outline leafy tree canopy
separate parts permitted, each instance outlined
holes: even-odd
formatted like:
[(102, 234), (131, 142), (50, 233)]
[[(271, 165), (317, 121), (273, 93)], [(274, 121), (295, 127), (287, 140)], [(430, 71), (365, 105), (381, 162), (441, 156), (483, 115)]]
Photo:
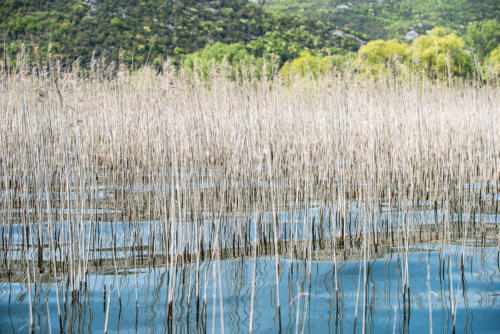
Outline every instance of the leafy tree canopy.
[(464, 41), (454, 33), (447, 34), (443, 28), (435, 28), (427, 35), (418, 37), (412, 44), (414, 64), (415, 62), (418, 68), (425, 70), (430, 75), (445, 76), (451, 74), (464, 76), (470, 73), (471, 68), (469, 55), (466, 51)]
[(497, 48), (500, 44), (500, 23), (496, 20), (485, 20), (478, 22), (473, 22), (469, 25), (467, 30), (466, 39), (467, 43), (471, 46), (472, 50), (482, 59), (490, 53), (493, 49)]
[(367, 74), (369, 73), (374, 74), (387, 73), (390, 69), (397, 70), (401, 65), (421, 71), (432, 77), (446, 77), (450, 75), (466, 76), (471, 74), (471, 70), (470, 55), (466, 50), (464, 41), (454, 33), (447, 34), (445, 29), (438, 27), (429, 32), (429, 34), (421, 36), (414, 40), (411, 45), (393, 40), (386, 41), (380, 40), (372, 41), (363, 46), (358, 52), (358, 56), (355, 62), (356, 68), (361, 72)]
[(482, 70), (483, 77), (487, 80), (496, 80), (500, 79), (500, 46), (499, 46), (490, 53), (485, 62), (483, 66), (483, 72)]
[(312, 55), (309, 51), (303, 51), (298, 58), (291, 61), (287, 61), (284, 65), (282, 69), (282, 73), (284, 77), (289, 77), (292, 75), (299, 75), (303, 76), (308, 75), (315, 77), (322, 74), (326, 74), (329, 68), (329, 63), (327, 57), (320, 57)]
[(202, 50), (187, 55), (184, 59), (184, 67), (191, 72), (195, 72), (199, 75), (206, 78), (214, 70), (227, 70), (232, 79), (243, 76), (242, 70), (253, 68), (258, 75), (262, 74), (263, 62), (263, 57), (256, 57), (249, 52), (244, 44), (239, 43), (229, 44), (225, 44), (217, 42), (211, 45), (208, 45)]
[(355, 66), (361, 73), (368, 74), (378, 75), (381, 73), (387, 74), (390, 66), (394, 69), (401, 63), (406, 62), (409, 52), (409, 46), (405, 43), (400, 43), (395, 40), (383, 41), (385, 40), (376, 40), (368, 43), (361, 48), (358, 52), (358, 57), (355, 62)]

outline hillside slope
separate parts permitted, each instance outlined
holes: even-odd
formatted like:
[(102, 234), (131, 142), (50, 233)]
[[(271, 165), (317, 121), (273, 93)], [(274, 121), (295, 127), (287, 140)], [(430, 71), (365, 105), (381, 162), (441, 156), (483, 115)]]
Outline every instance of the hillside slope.
[[(72, 59), (79, 59), (84, 65), (89, 63), (93, 54), (109, 61), (120, 61), (129, 64), (140, 65), (153, 62), (159, 58), (172, 57), (178, 60), (185, 54), (201, 49), (208, 43), (216, 42), (231, 43), (270, 38), (281, 43), (296, 43), (302, 48), (332, 52), (340, 49), (357, 50), (362, 42), (362, 37), (353, 33), (348, 34), (331, 24), (326, 24), (292, 15), (272, 12), (258, 5), (242, 0), (195, 1), (149, 0), (136, 1), (128, 0), (87, 0), (83, 1), (71, 0), (5, 0), (0, 7), (0, 33), (4, 42), (0, 48), (4, 60), (15, 57), (23, 44), (30, 48), (39, 58), (46, 57), (50, 45), (51, 56)], [(282, 63), (288, 59), (279, 59)]]
[(373, 39), (381, 38), (385, 39), (398, 38), (402, 39), (411, 31), (421, 34), (437, 26), (446, 27), (464, 33), (469, 23), (489, 19), (500, 20), (500, 1), (495, 0), (367, 0), (266, 0), (265, 5), (270, 8), (287, 13), (295, 13), (314, 20), (321, 20), (366, 34), (368, 38)]

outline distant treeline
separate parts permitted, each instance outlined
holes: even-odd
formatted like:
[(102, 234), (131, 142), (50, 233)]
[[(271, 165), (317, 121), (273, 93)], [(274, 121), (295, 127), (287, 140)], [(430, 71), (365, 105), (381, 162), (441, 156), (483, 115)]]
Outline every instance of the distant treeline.
[[(317, 75), (351, 69), (362, 75), (401, 74), (417, 71), (430, 77), (441, 78), (455, 76), (485, 80), (496, 80), (500, 74), (500, 25), (497, 19), (488, 19), (464, 24), (468, 20), (458, 14), (465, 6), (465, 1), (459, 1), (453, 16), (461, 17), (458, 25), (433, 16), (421, 27), (431, 27), (430, 23), (445, 22), (444, 27), (437, 27), (424, 33), (416, 33), (412, 40), (404, 42), (401, 34), (394, 32), (395, 39), (379, 39), (368, 42), (367, 34), (362, 34), (321, 21), (269, 10), (262, 6), (242, 0), (198, 1), (172, 1), (90, 0), (83, 1), (67, 0), (25, 0), (21, 1), (7, 0), (0, 8), (4, 20), (0, 25), (4, 42), (0, 47), (3, 66), (16, 68), (16, 56), (23, 55), (23, 61), (42, 63), (60, 59), (69, 64), (79, 63), (82, 68), (88, 68), (94, 58), (105, 63), (123, 64), (134, 70), (146, 64), (161, 69), (165, 59), (179, 67), (206, 77), (213, 69), (225, 67), (233, 78), (243, 75), (242, 71), (253, 70), (252, 75), (272, 75), (280, 71), (286, 77), (293, 75)], [(447, 8), (444, 4), (423, 6), (426, 1), (420, 0), (420, 11), (434, 13), (439, 9)], [(349, 8), (337, 7), (348, 15), (353, 15), (353, 8), (366, 8), (368, 2), (352, 2)], [(409, 18), (399, 13), (406, 2), (401, 0), (392, 12), (403, 21)], [(468, 19), (489, 16), (476, 8)], [(371, 3), (372, 8), (382, 8), (388, 13), (389, 0), (385, 5)], [(487, 0), (478, 7), (491, 8)]]
[[(462, 38), (448, 29), (438, 27), (415, 39), (410, 43), (406, 43), (395, 40), (377, 40), (371, 41), (361, 47), (357, 52), (347, 52), (343, 54), (331, 54), (327, 55), (307, 49), (301, 51), (298, 57), (286, 61), (281, 68), (281, 72), (285, 78), (294, 75), (310, 75), (314, 77), (333, 72), (341, 72), (345, 70), (352, 70), (364, 76), (378, 76), (388, 74), (399, 76), (413, 72), (432, 78), (438, 78), (442, 79), (454, 77), (471, 78), (488, 81), (497, 80), (500, 76), (500, 24), (493, 19), (469, 25), (466, 37)], [(256, 67), (257, 74), (262, 72), (263, 59), (254, 57), (249, 46), (244, 44), (228, 44), (217, 43), (206, 47), (201, 51), (188, 55), (185, 59), (184, 66), (191, 70), (196, 70), (206, 76), (213, 66), (228, 64), (233, 68), (233, 76), (241, 70), (243, 64), (247, 69), (250, 65)]]

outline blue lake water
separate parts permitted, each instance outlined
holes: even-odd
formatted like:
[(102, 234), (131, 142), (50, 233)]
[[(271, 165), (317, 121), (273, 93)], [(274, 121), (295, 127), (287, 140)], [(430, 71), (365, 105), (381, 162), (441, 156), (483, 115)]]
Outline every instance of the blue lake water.
[[(433, 333), (452, 333), (454, 320), (456, 333), (497, 333), (500, 325), (500, 276), (497, 247), (490, 247), (422, 245), (413, 247), (407, 254), (395, 251), (375, 260), (364, 261), (348, 261), (337, 263), (336, 274), (333, 259), (329, 261), (309, 261), (280, 258), (279, 292), (280, 298), (281, 331), (285, 333), (350, 333), (363, 331), (377, 333), (429, 332), (430, 326), (427, 263), (429, 258), (432, 320)], [(127, 273), (110, 271), (90, 274), (86, 293), (73, 304), (65, 282), (31, 284), (35, 332), (59, 333), (61, 323), (67, 332), (103, 332), (105, 325), (107, 301), (104, 296), (109, 296), (108, 332), (121, 333), (209, 332), (242, 333), (248, 332), (250, 320), (252, 278), (255, 263), (255, 289), (253, 327), (254, 333), (277, 333), (280, 326), (276, 297), (275, 260), (269, 257), (203, 262), (198, 269), (200, 303), (198, 320), (196, 314), (196, 266), (192, 264), (172, 269), (161, 267), (131, 270)], [(24, 283), (0, 283), (0, 333), (29, 332), (28, 286)], [(402, 283), (406, 271), (409, 278), (409, 292), (403, 302)], [(169, 279), (176, 279), (171, 294), (173, 308), (169, 319)], [(56, 285), (59, 293), (60, 324), (56, 294)], [(463, 271), (461, 265), (462, 254), (464, 259)], [(335, 277), (337, 277), (337, 293), (335, 289)]]

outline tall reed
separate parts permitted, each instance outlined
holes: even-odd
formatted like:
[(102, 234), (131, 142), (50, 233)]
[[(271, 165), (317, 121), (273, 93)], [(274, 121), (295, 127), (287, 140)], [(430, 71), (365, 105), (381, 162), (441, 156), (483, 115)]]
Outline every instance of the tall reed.
[[(160, 74), (146, 67), (133, 74), (122, 68), (114, 74), (100, 67), (83, 76), (79, 71), (63, 71), (54, 63), (47, 69), (26, 69), (0, 74), (0, 165), (1, 275), (9, 279), (26, 275), (29, 282), (64, 279), (76, 300), (85, 294), (89, 272), (111, 269), (117, 277), (123, 269), (160, 265), (170, 268), (168, 280), (168, 318), (175, 317), (174, 302), (179, 298), (178, 281), (189, 287), (186, 297), (196, 305), (196, 320), (206, 316), (206, 296), (210, 279), (199, 267), (202, 262), (211, 263), (213, 276), (214, 314), (218, 297), (223, 308), (220, 260), (271, 255), (275, 261), (276, 311), (280, 320), (280, 258), (286, 256), (307, 259), (326, 257), (336, 264), (350, 257), (360, 260), (361, 309), (363, 332), (366, 326), (368, 260), (384, 248), (396, 246), (407, 253), (415, 241), (438, 242), (444, 247), (456, 236), (482, 240), (493, 235), (498, 238), (498, 192), (500, 175), (500, 89), (496, 86), (457, 81), (444, 83), (414, 76), (404, 81), (392, 78), (365, 79), (351, 72), (315, 79), (301, 78), (285, 83), (279, 78), (248, 78), (235, 83), (218, 71), (202, 80), (166, 65)], [(408, 258), (401, 262), (401, 295), (409, 299)], [(111, 298), (116, 295), (121, 306), (119, 281), (116, 277), (105, 301), (107, 315)], [(176, 268), (194, 262), (196, 271), (186, 276)], [(430, 219), (418, 219), (418, 212), (430, 213)], [(255, 285), (255, 259), (251, 286)], [(254, 292), (252, 287), (251, 330)]]

